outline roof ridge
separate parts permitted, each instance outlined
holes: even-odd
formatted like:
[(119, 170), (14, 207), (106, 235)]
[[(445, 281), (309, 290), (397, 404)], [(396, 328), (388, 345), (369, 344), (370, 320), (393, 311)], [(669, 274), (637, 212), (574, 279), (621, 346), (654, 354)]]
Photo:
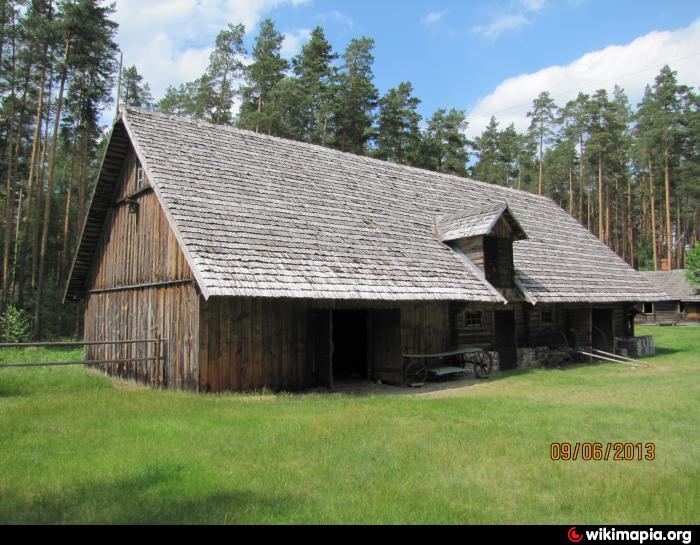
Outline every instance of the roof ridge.
[(513, 193), (519, 196), (525, 196), (554, 202), (551, 198), (544, 195), (539, 195), (525, 190), (508, 187), (481, 181), (470, 177), (436, 171), (418, 167), (388, 161), (365, 155), (360, 155), (339, 150), (329, 147), (278, 136), (269, 135), (228, 125), (221, 125), (187, 115), (179, 115), (130, 106), (120, 106), (120, 114), (114, 121), (118, 121), (122, 113), (135, 112), (143, 115), (159, 117), (177, 121), (191, 123), (201, 127), (209, 127), (235, 134), (250, 136), (275, 142), (282, 142), (292, 145), (318, 150), (324, 150), (328, 153), (362, 160), (407, 170), (412, 172), (429, 173), (454, 180), (468, 181), (474, 184), (482, 185), (494, 189)]

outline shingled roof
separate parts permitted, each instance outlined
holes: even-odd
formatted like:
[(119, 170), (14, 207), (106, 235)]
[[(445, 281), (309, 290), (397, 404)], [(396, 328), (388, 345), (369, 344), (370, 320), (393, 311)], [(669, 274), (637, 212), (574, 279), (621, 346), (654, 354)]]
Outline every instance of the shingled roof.
[[(435, 235), (435, 217), (446, 214), (458, 214), (472, 208), (506, 205), (530, 237), (514, 243), (515, 281), (530, 302), (612, 302), (653, 300), (665, 297), (550, 199), (517, 190), (349, 154), (322, 147), (179, 117), (135, 109), (123, 109), (116, 121), (104, 161), (112, 165), (125, 152), (116, 134), (127, 134), (178, 237), (204, 296), (243, 296), (376, 300), (448, 300), (502, 302), (502, 298)], [(103, 172), (98, 180), (86, 226), (97, 223), (110, 196), (109, 177)], [(80, 297), (87, 273), (74, 269), (66, 294)], [(96, 242), (92, 236), (81, 241), (79, 255), (92, 255)]]
[(666, 271), (652, 271), (639, 273), (649, 280), (655, 288), (668, 294), (667, 300), (689, 302), (700, 302), (700, 290), (695, 289), (687, 280), (685, 276), (685, 270), (681, 269)]
[(455, 214), (444, 214), (437, 217), (435, 221), (440, 240), (444, 242), (460, 239), (490, 234), (493, 228), (500, 218), (504, 216), (513, 229), (513, 238), (519, 240), (527, 239), (527, 235), (512, 214), (505, 201), (487, 206), (475, 208), (471, 207)]

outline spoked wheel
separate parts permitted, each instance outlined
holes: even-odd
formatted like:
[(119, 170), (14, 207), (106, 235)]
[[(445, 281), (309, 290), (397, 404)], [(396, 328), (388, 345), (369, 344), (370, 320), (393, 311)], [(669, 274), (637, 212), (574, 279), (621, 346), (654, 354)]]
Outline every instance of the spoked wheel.
[(427, 367), (423, 361), (415, 360), (408, 363), (404, 370), (404, 380), (405, 384), (411, 387), (416, 387), (421, 386), (425, 383), (427, 376)]
[(474, 373), (477, 378), (488, 378), (492, 369), (492, 357), (487, 351), (470, 354), (470, 360), (473, 364)]

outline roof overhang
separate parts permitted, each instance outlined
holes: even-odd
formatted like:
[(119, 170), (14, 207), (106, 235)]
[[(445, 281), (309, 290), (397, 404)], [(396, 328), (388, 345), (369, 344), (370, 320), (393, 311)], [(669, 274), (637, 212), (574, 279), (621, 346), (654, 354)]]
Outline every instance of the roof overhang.
[(124, 161), (129, 150), (133, 148), (148, 177), (154, 192), (178, 241), (203, 296), (208, 299), (209, 293), (197, 268), (183, 241), (182, 237), (163, 200), (156, 177), (150, 168), (129, 126), (126, 109), (121, 108), (108, 135), (108, 143), (103, 156), (97, 178), (90, 200), (89, 208), (81, 228), (79, 244), (74, 256), (63, 296), (63, 302), (80, 300), (85, 296), (86, 288), (96, 250), (102, 236), (103, 227), (109, 210), (113, 204), (114, 196)]

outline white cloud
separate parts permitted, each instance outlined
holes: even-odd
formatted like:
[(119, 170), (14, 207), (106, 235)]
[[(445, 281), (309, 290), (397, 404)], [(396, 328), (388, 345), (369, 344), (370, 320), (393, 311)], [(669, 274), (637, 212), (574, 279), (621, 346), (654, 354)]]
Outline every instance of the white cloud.
[(546, 0), (521, 0), (521, 4), (526, 10), (536, 12), (542, 10), (546, 3)]
[(438, 12), (434, 11), (431, 11), (424, 16), (423, 21), (427, 25), (434, 24), (438, 22), (443, 18), (447, 11), (442, 11)]
[(301, 50), (304, 43), (309, 40), (311, 34), (311, 30), (306, 28), (300, 28), (293, 31), (285, 32), (285, 38), (281, 50), (281, 55), (288, 59), (298, 54)]
[(494, 16), (488, 24), (484, 25), (479, 25), (472, 28), (473, 31), (488, 40), (494, 40), (505, 32), (517, 29), (529, 23), (529, 21), (525, 15), (519, 13), (517, 14), (502, 14)]
[(488, 23), (479, 25), (472, 27), (472, 31), (488, 41), (493, 41), (503, 34), (510, 31), (516, 30), (532, 22), (528, 16), (536, 13), (542, 10), (546, 4), (546, 0), (513, 0), (508, 6), (499, 8), (491, 14), (491, 18)]
[[(117, 0), (115, 18), (119, 25), (117, 40), (124, 54), (124, 63), (128, 66), (135, 64), (150, 86), (155, 97), (160, 98), (169, 84), (176, 84), (199, 77), (206, 66), (216, 33), (230, 23), (244, 23), (248, 34), (252, 34), (261, 18), (272, 9), (284, 5), (303, 5), (312, 0)], [(302, 36), (297, 34), (291, 37), (288, 46), (293, 49), (295, 40)]]
[(565, 66), (551, 66), (538, 71), (509, 78), (498, 85), (493, 92), (479, 101), (469, 114), (470, 123), (468, 133), (472, 137), (482, 132), (492, 115), (496, 116), (503, 128), (512, 122), (521, 131), (526, 130), (529, 124), (526, 115), (534, 98), (542, 91), (549, 91), (560, 106), (575, 97), (579, 91), (591, 93), (600, 88), (612, 89), (616, 83), (624, 88), (633, 106), (640, 100), (646, 84), (651, 83), (663, 65), (668, 63), (678, 74), (679, 82), (696, 87), (700, 85), (700, 18), (687, 27), (672, 31), (655, 31), (638, 38), (626, 45), (612, 45), (601, 50), (588, 53)]

